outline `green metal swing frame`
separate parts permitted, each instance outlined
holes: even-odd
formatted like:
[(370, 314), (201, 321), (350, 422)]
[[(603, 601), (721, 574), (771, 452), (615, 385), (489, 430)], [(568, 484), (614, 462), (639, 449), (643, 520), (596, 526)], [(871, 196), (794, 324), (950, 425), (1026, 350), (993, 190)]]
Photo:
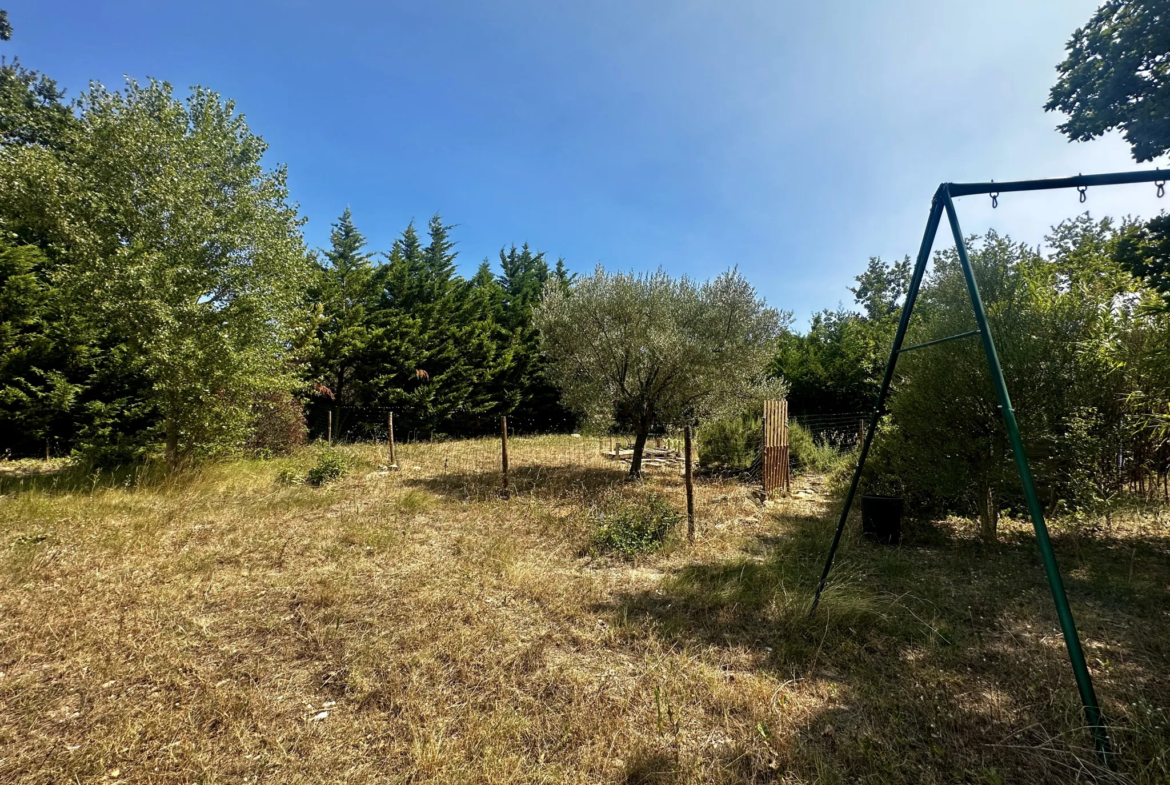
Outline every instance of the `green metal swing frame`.
[[(926, 227), (877, 399), (810, 612), (815, 612), (828, 578), (884, 407), (898, 358), (902, 353), (953, 340), (980, 335), (1040, 551), (1087, 722), (1101, 763), (1110, 769), (1114, 767), (1113, 755), (1104, 720), (1096, 696), (1020, 435), (1018, 425), (958, 219), (953, 199), (962, 196), (985, 194), (991, 196), (994, 207), (1002, 193), (1077, 188), (1084, 202), (1087, 187), (1155, 182), (1160, 197), (1168, 174), (1156, 170), (998, 183), (942, 183), (934, 194)], [(972, 331), (907, 347), (902, 346), (944, 211), (948, 220), (978, 327)]]

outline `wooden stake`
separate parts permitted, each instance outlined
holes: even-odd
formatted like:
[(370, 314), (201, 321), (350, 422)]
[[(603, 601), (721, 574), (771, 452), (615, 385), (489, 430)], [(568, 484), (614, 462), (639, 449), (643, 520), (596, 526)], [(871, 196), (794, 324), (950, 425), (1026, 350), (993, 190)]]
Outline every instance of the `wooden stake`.
[(328, 410), (328, 414), (327, 437), (328, 444), (332, 444), (332, 423), (333, 417), (332, 410)]
[(50, 443), (48, 438), (46, 438), (45, 454), (45, 458), (46, 462), (50, 462)]
[(693, 545), (695, 540), (694, 496), (693, 481), (692, 450), (692, 435), (691, 426), (687, 424), (684, 431), (685, 455), (684, 460), (688, 526), (688, 542)]
[(393, 414), (391, 411), (388, 415), (388, 430), (389, 452), (389, 464), (391, 471), (397, 468), (395, 449), (394, 429), (393, 420)]
[(508, 468), (507, 425), (507, 416), (501, 416), (502, 462), (502, 470), (503, 498), (509, 498), (510, 493), (509, 488)]

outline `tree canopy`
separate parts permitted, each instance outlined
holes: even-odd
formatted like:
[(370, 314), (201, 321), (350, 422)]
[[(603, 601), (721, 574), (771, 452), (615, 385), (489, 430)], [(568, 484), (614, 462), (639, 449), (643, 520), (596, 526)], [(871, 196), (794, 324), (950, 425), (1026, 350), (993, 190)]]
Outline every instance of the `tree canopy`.
[(1052, 89), (1045, 109), (1062, 111), (1069, 118), (1057, 128), (1071, 140), (1086, 141), (1118, 128), (1131, 146), (1135, 161), (1150, 161), (1170, 150), (1170, 4), (1165, 0), (1108, 0), (1094, 14), (1087, 24), (1075, 31), (1067, 45), (1068, 55), (1058, 67), (1059, 79)]
[[(1033, 472), (1051, 512), (1070, 514), (1096, 513), (1127, 482), (1150, 470), (1163, 477), (1170, 466), (1170, 446), (1151, 427), (1150, 415), (1163, 409), (1170, 384), (1164, 362), (1170, 321), (1145, 307), (1156, 295), (1131, 278), (1114, 260), (1113, 249), (1130, 228), (1107, 220), (1093, 221), (1086, 215), (1055, 227), (1047, 239), (1048, 254), (993, 233), (970, 239), (971, 259)], [(942, 344), (904, 355), (899, 361), (885, 421), (868, 468), (871, 486), (907, 495), (921, 507), (979, 513), (985, 539), (994, 540), (1000, 509), (1022, 507), (1018, 480), (981, 343), (973, 338)], [(923, 285), (907, 341), (915, 344), (962, 333), (976, 327), (970, 300), (954, 248), (936, 254), (933, 271)]]
[(908, 287), (911, 263), (908, 257), (893, 263), (885, 263), (878, 257), (871, 257), (864, 272), (856, 277), (857, 286), (849, 288), (860, 311), (841, 308), (814, 313), (808, 330), (804, 334), (786, 330), (777, 342), (778, 349), (769, 366), (771, 374), (785, 379), (790, 388), (788, 398), (793, 412), (801, 415), (862, 412), (872, 408), (875, 401), (905, 292)]
[(111, 360), (129, 365), (144, 383), (138, 388), (138, 406), (159, 411), (170, 461), (198, 450), (243, 443), (255, 397), (291, 387), (287, 354), (292, 323), (302, 298), (307, 271), (296, 211), (288, 204), (284, 170), (266, 171), (260, 162), (267, 146), (249, 130), (232, 105), (211, 92), (197, 87), (183, 103), (175, 99), (170, 85), (155, 81), (143, 87), (129, 80), (124, 92), (111, 92), (97, 84), (79, 100), (77, 122), (66, 125), (57, 146), (28, 141), (6, 146), (0, 164), (0, 206), (7, 231), (44, 247), (53, 271), (46, 277), (61, 305), (79, 316), (112, 352)]
[[(566, 287), (550, 281), (534, 314), (544, 350), (553, 361), (554, 376), (568, 405), (588, 416), (621, 420), (632, 427), (636, 437), (630, 475), (639, 477), (645, 440), (655, 426), (682, 424), (704, 415), (743, 408), (749, 399), (768, 394), (764, 368), (788, 316), (768, 307), (738, 271), (732, 270), (700, 284), (686, 277), (674, 278), (661, 270), (651, 274), (611, 273), (599, 265), (593, 273)], [(773, 382), (771, 394), (782, 395), (782, 386)]]

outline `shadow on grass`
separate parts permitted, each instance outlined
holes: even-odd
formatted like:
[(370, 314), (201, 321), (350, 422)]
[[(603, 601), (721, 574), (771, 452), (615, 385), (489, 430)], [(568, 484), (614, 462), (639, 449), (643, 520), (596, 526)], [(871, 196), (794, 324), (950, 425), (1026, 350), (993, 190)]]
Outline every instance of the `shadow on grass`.
[(89, 493), (96, 490), (123, 487), (156, 487), (164, 485), (184, 486), (195, 481), (202, 475), (197, 468), (168, 473), (165, 466), (160, 463), (132, 464), (109, 467), (95, 467), (78, 463), (68, 462), (55, 464), (50, 468), (0, 473), (0, 495), (28, 492), (34, 492), (47, 495)]
[[(627, 472), (620, 468), (569, 466), (542, 467), (538, 466), (524, 466), (511, 471), (509, 475), (509, 496), (514, 497), (530, 497), (543, 500), (556, 500), (566, 498), (596, 495), (625, 481)], [(424, 489), (435, 494), (457, 500), (483, 500), (502, 497), (503, 493), (501, 473), (497, 472), (452, 472), (428, 477), (403, 477), (404, 486)]]
[[(902, 548), (877, 547), (858, 537), (853, 520), (819, 610), (811, 618), (808, 612), (835, 522), (810, 516), (785, 518), (781, 534), (758, 538), (761, 557), (688, 564), (674, 571), (654, 590), (627, 594), (605, 608), (631, 646), (652, 634), (685, 651), (705, 647), (746, 652), (755, 669), (829, 696), (790, 743), (785, 767), (822, 781), (884, 781), (1062, 782), (1108, 779), (1092, 752), (1048, 587), (1033, 538), (1020, 534), (992, 547), (930, 522), (914, 525)], [(1166, 782), (1170, 774), (1170, 725), (1164, 715), (1170, 712), (1170, 613), (1170, 555), (1166, 540), (1156, 536), (1078, 538), (1057, 534), (1054, 544), (1100, 696), (1110, 720), (1123, 771), (1135, 782)]]

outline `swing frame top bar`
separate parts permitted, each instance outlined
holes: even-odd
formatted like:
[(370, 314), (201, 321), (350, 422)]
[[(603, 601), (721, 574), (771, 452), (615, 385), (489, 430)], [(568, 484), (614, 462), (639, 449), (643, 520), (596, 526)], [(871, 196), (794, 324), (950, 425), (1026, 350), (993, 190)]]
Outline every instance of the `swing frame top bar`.
[(1170, 179), (1170, 170), (1163, 172), (1157, 170), (1151, 171), (1130, 172), (1086, 175), (1080, 175), (1072, 177), (1011, 181), (999, 183), (994, 181), (983, 183), (944, 183), (939, 186), (939, 191), (945, 191), (954, 197), (985, 194), (1048, 190), (1072, 188), (1085, 188), (1095, 186), (1119, 185), (1152, 182), (1162, 182)]

